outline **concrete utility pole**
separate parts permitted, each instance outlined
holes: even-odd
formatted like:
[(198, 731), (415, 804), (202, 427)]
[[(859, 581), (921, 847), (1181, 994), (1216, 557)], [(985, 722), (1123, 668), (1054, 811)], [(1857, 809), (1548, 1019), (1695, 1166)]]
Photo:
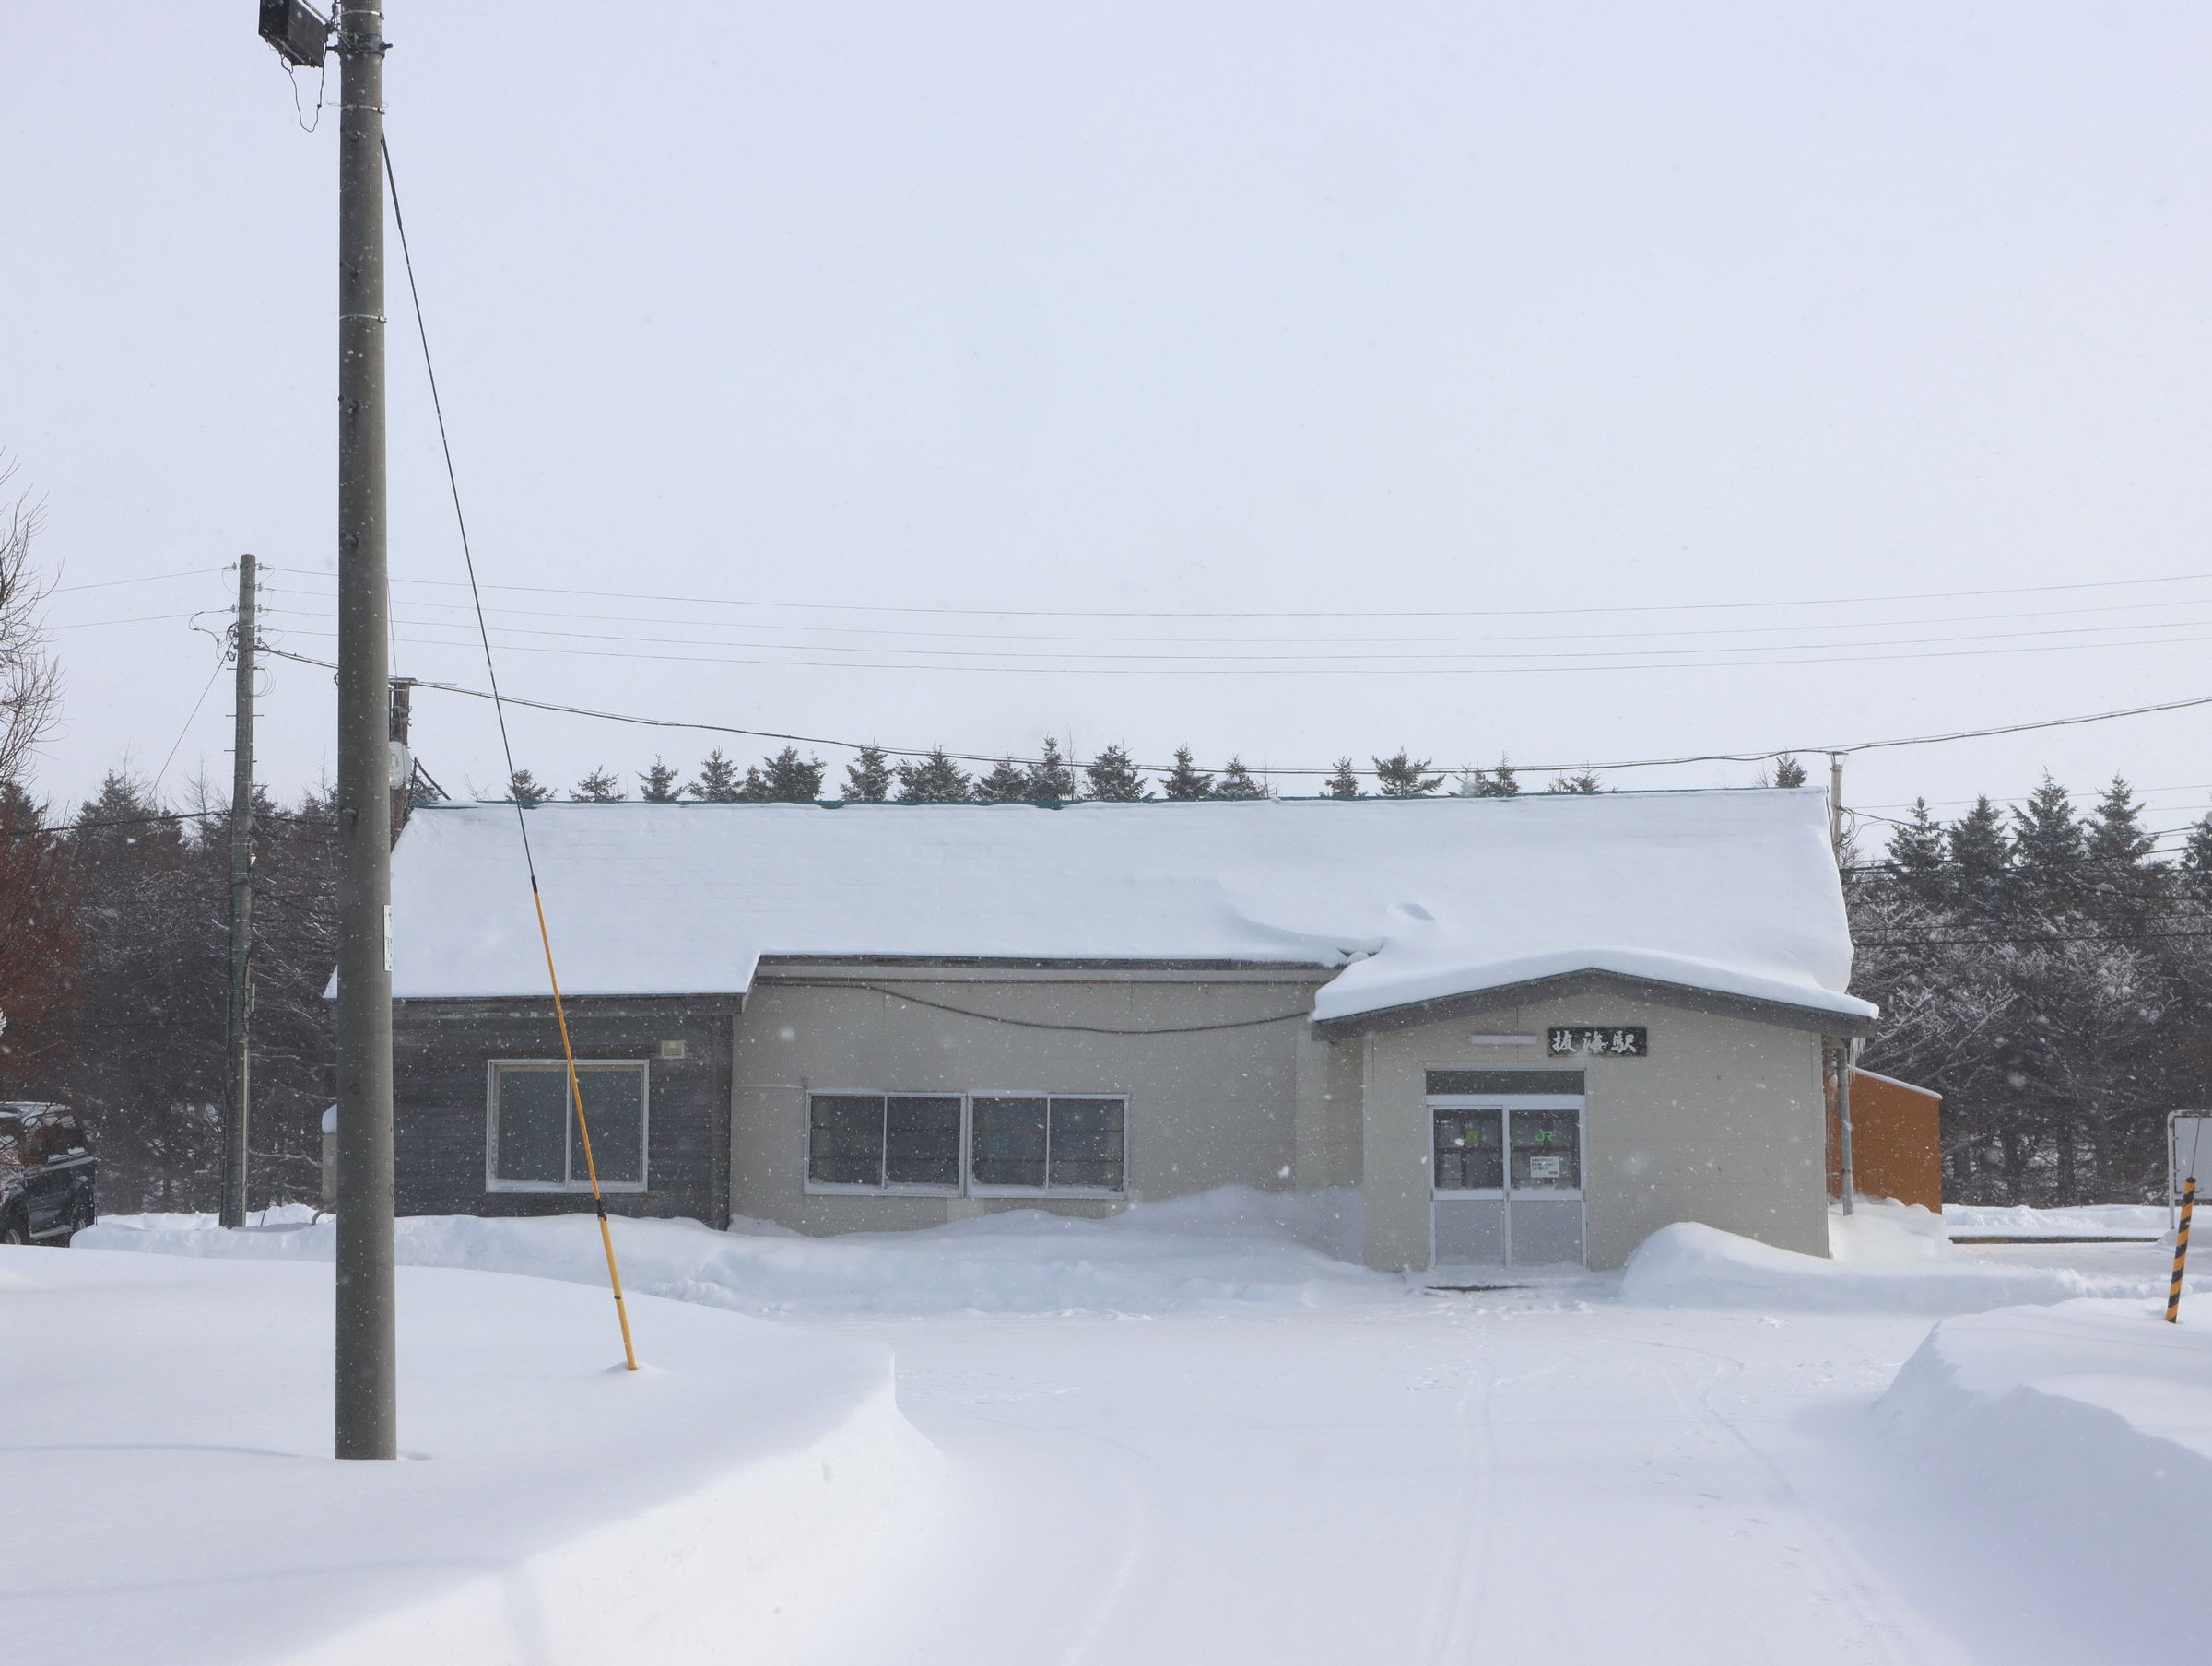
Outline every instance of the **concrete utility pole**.
[(335, 1392), (335, 1455), (341, 1459), (394, 1459), (396, 1455), (392, 1038), (390, 983), (390, 836), (385, 485), (384, 196), (382, 174), (382, 54), (381, 0), (342, 0), (336, 14), (335, 49), (341, 60), (340, 212), (338, 790), (339, 898)]
[(1843, 847), (1842, 797), (1844, 753), (1830, 753), (1830, 821), (1831, 845), (1840, 867), (1842, 862)]
[(230, 894), (228, 1021), (229, 1088), (220, 1222), (225, 1228), (242, 1228), (247, 1209), (250, 1057), (249, 1038), (252, 990), (250, 971), (253, 764), (253, 733), (257, 592), (255, 557), (251, 553), (241, 556), (239, 598), (235, 633), (236, 677), (234, 731), (234, 774), (230, 822)]

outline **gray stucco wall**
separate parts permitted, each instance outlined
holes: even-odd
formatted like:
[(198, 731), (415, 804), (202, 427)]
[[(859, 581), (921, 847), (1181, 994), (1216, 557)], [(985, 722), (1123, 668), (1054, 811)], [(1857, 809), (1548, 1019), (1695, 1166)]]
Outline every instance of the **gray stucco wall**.
[[(1236, 981), (1217, 973), (919, 975), (904, 971), (869, 976), (867, 989), (842, 979), (763, 976), (736, 1024), (732, 1092), (730, 1209), (815, 1233), (912, 1228), (1001, 1209), (1043, 1207), (1072, 1214), (1099, 1215), (1122, 1206), (1114, 1201), (812, 1194), (806, 1188), (806, 1093), (836, 1089), (920, 1092), (1033, 1091), (1126, 1095), (1128, 1199), (1161, 1199), (1234, 1182), (1266, 1189), (1321, 1183), (1347, 1163), (1347, 1107), (1324, 1081), (1331, 1050), (1312, 1039), (1305, 1017), (1318, 976)], [(1194, 1028), (1287, 1015), (1285, 1021), (1219, 1029)], [(1183, 1030), (1179, 1034), (1087, 1034), (1087, 1030)], [(959, 1016), (946, 1006), (994, 1015), (993, 1018)]]
[[(1594, 995), (1371, 1036), (1339, 1046), (1362, 1052), (1366, 1111), (1363, 1132), (1367, 1261), (1383, 1269), (1429, 1266), (1430, 1232), (1430, 1122), (1425, 1105), (1425, 1074), (1430, 1069), (1529, 1069), (1580, 1065), (1585, 1071), (1584, 1164), (1586, 1259), (1594, 1268), (1618, 1268), (1650, 1232), (1677, 1220), (1694, 1220), (1797, 1251), (1828, 1253), (1819, 1037), (1801, 1030)], [(1547, 1058), (1540, 1039), (1549, 1025), (1644, 1025), (1651, 1034), (1648, 1058)], [(1539, 1042), (1531, 1047), (1473, 1046), (1474, 1034), (1534, 1034)]]

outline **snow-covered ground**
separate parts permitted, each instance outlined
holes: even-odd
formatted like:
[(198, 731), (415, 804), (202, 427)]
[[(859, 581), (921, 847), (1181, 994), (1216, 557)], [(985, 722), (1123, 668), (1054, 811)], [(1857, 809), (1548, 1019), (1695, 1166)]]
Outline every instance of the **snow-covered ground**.
[[(2084, 1662), (2159, 1657), (2200, 1606), (2186, 1586), (2201, 1559), (2173, 1528), (2212, 1462), (2212, 1330), (2157, 1321), (2165, 1250), (2139, 1243), (1952, 1249), (1929, 1224), (1868, 1213), (1824, 1262), (1685, 1228), (1661, 1235), (1626, 1276), (1526, 1291), (1437, 1294), (1329, 1261), (1316, 1247), (1345, 1223), (1231, 1196), (1077, 1228), (1034, 1217), (855, 1242), (622, 1222), (619, 1241), (641, 1283), (696, 1298), (635, 1304), (646, 1378), (622, 1378), (605, 1292), (541, 1280), (408, 1270), (405, 1445), (421, 1458), (388, 1469), (324, 1463), (329, 1281), (312, 1226), (232, 1236), (179, 1219), (104, 1225), (91, 1238), (182, 1256), (0, 1251), (0, 1326), (7, 1330), (8, 1477), (30, 1476), (61, 1508), (0, 1526), (0, 1556), (84, 1661), (410, 1659), (1048, 1662), (1774, 1661)], [(595, 1283), (595, 1233), (578, 1253), (552, 1223), (417, 1223), (409, 1249)], [(880, 1394), (884, 1359), (897, 1360), (897, 1414)], [(700, 1303), (785, 1314), (769, 1326)]]
[(1951, 1237), (1989, 1236), (2028, 1238), (2061, 1237), (2095, 1238), (2156, 1237), (2167, 1233), (2172, 1225), (2170, 1212), (2165, 1205), (2100, 1205), (2063, 1208), (1946, 1206), (1942, 1218)]

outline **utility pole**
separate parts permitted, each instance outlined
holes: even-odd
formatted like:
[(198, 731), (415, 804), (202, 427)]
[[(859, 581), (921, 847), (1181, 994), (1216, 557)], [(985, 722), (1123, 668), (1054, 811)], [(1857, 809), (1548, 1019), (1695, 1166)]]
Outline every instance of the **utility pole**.
[(1831, 844), (1840, 868), (1843, 858), (1843, 814), (1842, 805), (1844, 754), (1841, 752), (1830, 753), (1830, 812)]
[(234, 644), (236, 663), (233, 788), (230, 820), (230, 893), (228, 1020), (229, 1091), (220, 1221), (225, 1228), (243, 1227), (247, 1208), (250, 1058), (249, 1031), (252, 997), (250, 965), (253, 849), (253, 735), (257, 593), (255, 557), (241, 555)]
[(335, 1366), (335, 1454), (340, 1459), (394, 1459), (396, 1455), (392, 1038), (390, 980), (390, 753), (388, 723), (382, 103), (382, 0), (339, 0), (334, 45), (341, 62), (339, 252), (340, 270), (337, 830), (340, 839)]

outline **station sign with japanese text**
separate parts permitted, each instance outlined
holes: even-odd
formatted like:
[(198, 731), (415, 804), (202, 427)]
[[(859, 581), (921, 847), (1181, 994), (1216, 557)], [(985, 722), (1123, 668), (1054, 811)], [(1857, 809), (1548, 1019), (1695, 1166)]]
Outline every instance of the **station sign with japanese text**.
[(1576, 1054), (1629, 1057), (1648, 1057), (1648, 1029), (1644, 1027), (1606, 1026), (1552, 1026), (1547, 1032), (1547, 1053), (1557, 1056)]

